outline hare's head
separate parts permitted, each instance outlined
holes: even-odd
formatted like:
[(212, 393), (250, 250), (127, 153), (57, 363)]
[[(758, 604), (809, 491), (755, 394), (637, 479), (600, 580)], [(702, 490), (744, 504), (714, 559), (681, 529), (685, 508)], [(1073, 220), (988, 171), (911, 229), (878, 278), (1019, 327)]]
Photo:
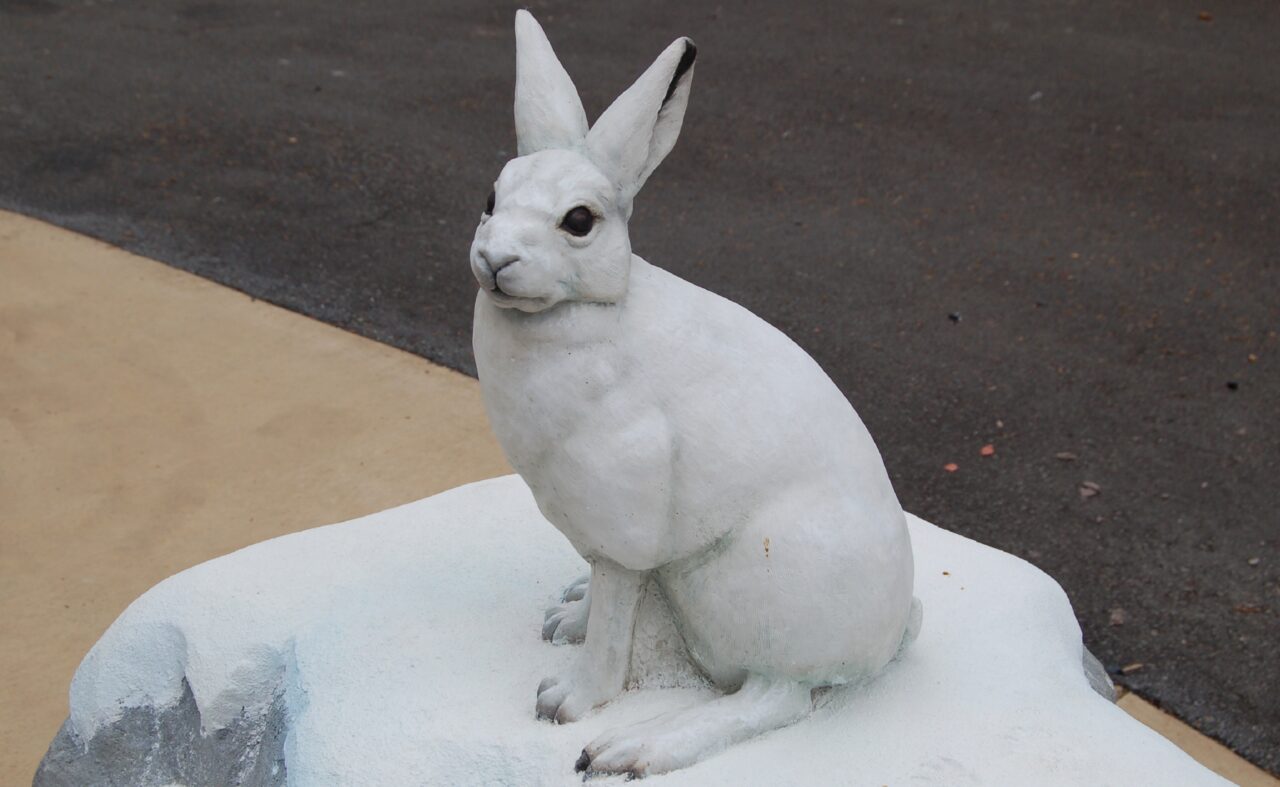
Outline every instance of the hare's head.
[(516, 14), (517, 66), (515, 116), (519, 156), (505, 165), (488, 200), (471, 248), (471, 268), (481, 286), (498, 306), (537, 313), (567, 300), (607, 304), (619, 302), (626, 293), (631, 256), (627, 225), (636, 193), (675, 144), (687, 105), (696, 50), (687, 38), (673, 42), (654, 63), (589, 129), (581, 100), (538, 23), (526, 10)]

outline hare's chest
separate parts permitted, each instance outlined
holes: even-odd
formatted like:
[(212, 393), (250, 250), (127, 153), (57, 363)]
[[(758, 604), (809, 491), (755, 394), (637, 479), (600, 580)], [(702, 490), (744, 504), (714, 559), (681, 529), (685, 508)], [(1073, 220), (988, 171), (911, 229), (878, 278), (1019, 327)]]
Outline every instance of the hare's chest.
[(674, 456), (672, 436), (666, 415), (644, 392), (623, 365), (599, 354), (578, 350), (544, 354), (538, 357), (508, 356), (497, 375), (481, 375), (486, 404), (494, 430), (509, 460), (530, 486), (543, 512), (584, 554), (599, 553), (628, 564), (653, 560), (664, 547), (653, 538), (665, 529), (657, 526), (669, 515), (672, 496), (671, 473)]
[(635, 389), (622, 365), (598, 352), (565, 350), (509, 357), (497, 380), (481, 380), (494, 429), (515, 468), (528, 478), (551, 472), (563, 472), (567, 466), (581, 466), (580, 474), (593, 475), (587, 469), (601, 458), (597, 454), (624, 450), (627, 439), (634, 439), (635, 423), (652, 419), (645, 413), (652, 408)]

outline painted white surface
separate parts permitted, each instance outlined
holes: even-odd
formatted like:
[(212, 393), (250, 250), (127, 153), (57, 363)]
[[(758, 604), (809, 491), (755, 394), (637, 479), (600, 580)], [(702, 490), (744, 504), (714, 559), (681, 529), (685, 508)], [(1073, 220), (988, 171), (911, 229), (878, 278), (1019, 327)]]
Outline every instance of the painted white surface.
[[(532, 718), (533, 688), (541, 677), (565, 666), (580, 648), (542, 642), (543, 610), (584, 567), (574, 550), (542, 519), (526, 486), (514, 475), (468, 486), (365, 518), (268, 541), (184, 572), (158, 585), (133, 604), (96, 644), (72, 682), (72, 720), (82, 735), (119, 716), (125, 706), (176, 702), (185, 675), (210, 730), (277, 689), (283, 691), (292, 722), (286, 748), (290, 784), (300, 787), (344, 785), (581, 785), (572, 765), (584, 744), (605, 730), (711, 697), (710, 688), (637, 689), (575, 724), (555, 725)], [(916, 644), (871, 684), (832, 691), (810, 717), (744, 743), (682, 771), (649, 778), (654, 785), (907, 785), (1077, 785), (1226, 784), (1179, 750), (1092, 692), (1082, 674), (1080, 633), (1064, 593), (1048, 576), (1021, 560), (910, 518), (917, 568), (916, 587), (929, 616)], [(671, 632), (642, 615), (638, 644), (645, 653)]]
[[(725, 692), (746, 684), (750, 693), (631, 731), (613, 731), (588, 746), (592, 771), (650, 773), (670, 770), (804, 715), (810, 688), (858, 682), (875, 675), (913, 634), (912, 547), (905, 518), (871, 436), (840, 390), (798, 344), (742, 307), (633, 256), (627, 227), (634, 196), (676, 143), (689, 99), (696, 51), (689, 39), (677, 39), (588, 129), (577, 91), (532, 15), (517, 13), (516, 123), (520, 156), (503, 167), (472, 244), (470, 266), (481, 288), (475, 307), (473, 342), (486, 411), (509, 462), (528, 483), (543, 514), (592, 566), (591, 589), (582, 658), (538, 684), (537, 712), (559, 721), (572, 722), (615, 697), (624, 686), (635, 613), (647, 581), (656, 581), (671, 604), (695, 662)], [(589, 231), (570, 219), (589, 214)]]

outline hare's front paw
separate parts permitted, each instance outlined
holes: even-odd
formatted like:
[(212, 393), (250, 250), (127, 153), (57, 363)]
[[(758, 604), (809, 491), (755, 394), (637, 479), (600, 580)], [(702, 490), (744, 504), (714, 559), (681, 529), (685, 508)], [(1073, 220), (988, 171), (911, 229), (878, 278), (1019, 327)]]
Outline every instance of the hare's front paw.
[(550, 607), (546, 612), (542, 634), (543, 639), (558, 645), (583, 642), (586, 635), (590, 602), (589, 595), (589, 575), (584, 575), (566, 588), (561, 597), (562, 603)]
[(576, 721), (594, 708), (604, 704), (620, 693), (621, 687), (613, 688), (603, 685), (602, 681), (595, 680), (582, 670), (571, 670), (560, 675), (545, 678), (539, 686), (536, 708), (537, 718), (551, 720), (557, 723), (565, 723)]
[(542, 631), (542, 638), (556, 645), (583, 643), (586, 635), (589, 607), (587, 600), (576, 600), (553, 606), (547, 610)]

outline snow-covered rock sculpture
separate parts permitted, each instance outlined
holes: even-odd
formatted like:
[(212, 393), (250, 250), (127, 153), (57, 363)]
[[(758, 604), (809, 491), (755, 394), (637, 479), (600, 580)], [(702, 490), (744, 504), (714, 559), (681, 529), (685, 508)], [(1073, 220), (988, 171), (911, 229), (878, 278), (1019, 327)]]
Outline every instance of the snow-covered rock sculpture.
[[(237, 787), (558, 786), (583, 785), (573, 763), (584, 741), (657, 715), (712, 702), (717, 694), (680, 661), (678, 635), (656, 593), (641, 601), (630, 683), (638, 687), (570, 726), (547, 724), (529, 713), (530, 686), (571, 666), (576, 651), (540, 640), (539, 609), (559, 594), (563, 577), (580, 574), (585, 563), (542, 517), (525, 483), (511, 475), (465, 487), (361, 519), (277, 538), (184, 571), (149, 590), (121, 615), (82, 662), (71, 686), (71, 713), (36, 776), (35, 787)], [(1227, 784), (1093, 690), (1082, 670), (1081, 632), (1065, 594), (1051, 578), (1022, 560), (907, 516), (917, 568), (914, 588), (931, 615), (915, 644), (870, 683), (834, 688), (820, 697), (811, 715), (784, 729), (741, 743), (686, 769), (651, 777), (654, 787), (866, 785), (1211, 786)]]
[(532, 489), (540, 509), (591, 565), (589, 586), (571, 588), (565, 607), (550, 613), (548, 633), (554, 640), (586, 636), (579, 660), (537, 687), (536, 715), (569, 723), (618, 696), (625, 686), (637, 609), (650, 579), (669, 603), (692, 660), (724, 694), (704, 703), (599, 736), (584, 748), (577, 764), (583, 772), (646, 775), (685, 767), (731, 744), (791, 723), (811, 712), (813, 690), (870, 679), (915, 637), (922, 611), (912, 595), (913, 553), (904, 515), (872, 438), (844, 396), (810, 356), (779, 331), (745, 309), (645, 262), (631, 251), (627, 222), (640, 187), (672, 148), (682, 125), (694, 70), (695, 47), (679, 38), (589, 127), (577, 91), (532, 15), (517, 13), (516, 125), (519, 156), (503, 167), (475, 234), (470, 265), (481, 286), (475, 307), (474, 348), (486, 409), (506, 456)]

